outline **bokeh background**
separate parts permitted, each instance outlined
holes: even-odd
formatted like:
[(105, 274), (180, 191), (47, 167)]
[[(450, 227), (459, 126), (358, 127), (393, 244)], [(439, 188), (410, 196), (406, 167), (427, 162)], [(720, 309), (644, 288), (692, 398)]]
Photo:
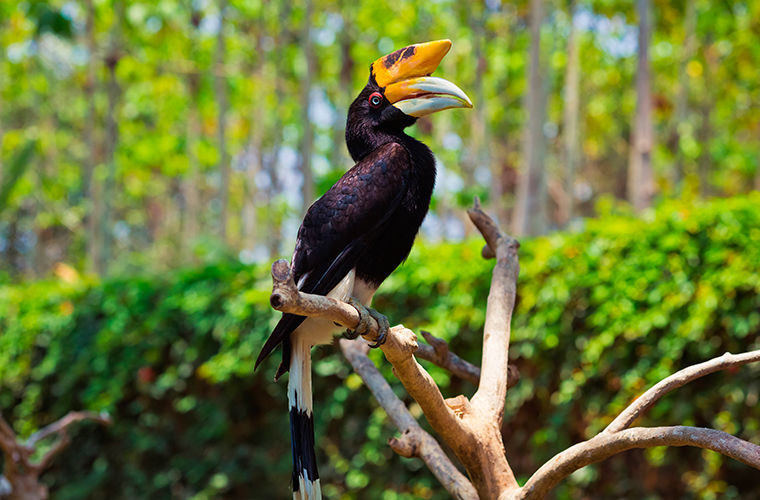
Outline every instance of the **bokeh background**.
[[(508, 397), (504, 431), (508, 454), (520, 481), (558, 451), (597, 432), (638, 393), (670, 372), (720, 353), (760, 348), (760, 1), (515, 1), (219, 1), (215, 0), (0, 2), (0, 412), (24, 436), (73, 409), (106, 410), (116, 420), (112, 428), (79, 427), (74, 444), (43, 477), (54, 498), (286, 498), (289, 494), (289, 449), (284, 382), (272, 384), (275, 360), (253, 374), (253, 360), (277, 317), (268, 307), (268, 264), (290, 254), (304, 208), (351, 166), (343, 138), (347, 107), (366, 82), (371, 61), (409, 43), (449, 37), (454, 45), (436, 73), (467, 91), (476, 107), (439, 113), (409, 129), (436, 153), (439, 175), (432, 207), (411, 257), (383, 287), (375, 305), (393, 321), (430, 330), (471, 361), (477, 361), (491, 264), (479, 259), (479, 243), (463, 213), (476, 195), (522, 241), (520, 286), (511, 354), (523, 377)], [(385, 443), (394, 431), (386, 417), (331, 346), (315, 351), (318, 457), (327, 498), (446, 498), (445, 493), (419, 462), (396, 457)], [(631, 452), (573, 474), (557, 491), (558, 498), (760, 498), (756, 471), (709, 451), (658, 448)], [(642, 425), (690, 424), (716, 427), (760, 444), (759, 370), (749, 367), (708, 377), (663, 399)], [(472, 386), (430, 367), (446, 395), (472, 391)]]

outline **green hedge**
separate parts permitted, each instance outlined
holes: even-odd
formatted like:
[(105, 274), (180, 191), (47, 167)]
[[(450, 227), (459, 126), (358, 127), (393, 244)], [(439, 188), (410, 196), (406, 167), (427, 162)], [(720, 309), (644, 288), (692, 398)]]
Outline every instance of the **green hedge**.
[[(116, 421), (111, 428), (82, 425), (74, 432), (75, 442), (44, 477), (55, 498), (288, 498), (289, 447), (284, 382), (272, 383), (276, 359), (254, 374), (253, 359), (277, 318), (268, 307), (268, 269), (227, 262), (164, 276), (145, 275), (95, 283), (62, 266), (57, 280), (0, 287), (0, 409), (23, 435), (75, 409), (108, 410)], [(510, 353), (523, 378), (508, 396), (504, 432), (508, 455), (521, 482), (551, 455), (603, 428), (635, 395), (670, 372), (719, 354), (760, 348), (760, 195), (705, 203), (670, 202), (639, 219), (614, 212), (586, 223), (584, 231), (525, 241), (520, 251), (521, 271)], [(386, 416), (331, 346), (316, 349), (315, 410), (323, 488), (328, 498), (447, 498), (419, 461), (399, 458), (384, 444), (394, 431)], [(492, 264), (479, 258), (480, 241), (461, 244), (417, 245), (410, 258), (384, 285), (374, 305), (393, 320), (448, 339), (455, 351), (474, 362), (480, 358), (481, 332)], [(625, 496), (725, 498), (757, 496), (757, 471), (709, 451), (660, 448), (631, 452), (576, 473), (557, 490), (560, 498)], [(750, 366), (697, 381), (664, 398), (641, 423), (647, 425), (686, 424), (712, 426), (760, 444), (760, 366)], [(430, 370), (446, 395), (472, 392), (471, 386), (432, 366)], [(390, 378), (388, 364), (372, 353)]]

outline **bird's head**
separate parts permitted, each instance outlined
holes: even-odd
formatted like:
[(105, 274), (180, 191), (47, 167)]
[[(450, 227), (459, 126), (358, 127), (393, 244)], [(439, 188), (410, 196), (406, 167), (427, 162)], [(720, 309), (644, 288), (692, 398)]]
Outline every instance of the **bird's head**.
[(465, 93), (454, 84), (444, 79), (430, 76), (451, 47), (451, 40), (439, 40), (407, 46), (378, 59), (370, 65), (369, 81), (349, 108), (346, 132), (347, 143), (352, 156), (357, 160), (376, 146), (375, 141), (383, 142), (385, 138), (402, 134), (403, 129), (415, 123), (416, 119), (445, 109), (458, 108), (472, 108), (472, 103)]

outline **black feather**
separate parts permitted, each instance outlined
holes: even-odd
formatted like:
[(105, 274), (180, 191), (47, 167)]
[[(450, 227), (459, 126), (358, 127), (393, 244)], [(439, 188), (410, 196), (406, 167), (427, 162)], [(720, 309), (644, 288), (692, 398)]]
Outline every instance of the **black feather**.
[[(310, 207), (300, 228), (292, 261), (292, 272), (297, 283), (305, 276), (299, 288), (302, 292), (326, 295), (351, 271), (376, 244), (379, 237), (387, 233), (388, 225), (406, 195), (410, 170), (409, 155), (404, 147), (396, 143), (389, 143), (377, 149), (353, 167), (322, 197)], [(301, 316), (284, 313), (257, 357), (255, 368), (278, 346), (306, 319)], [(287, 353), (283, 352), (283, 362), (278, 371), (278, 376), (287, 370)]]

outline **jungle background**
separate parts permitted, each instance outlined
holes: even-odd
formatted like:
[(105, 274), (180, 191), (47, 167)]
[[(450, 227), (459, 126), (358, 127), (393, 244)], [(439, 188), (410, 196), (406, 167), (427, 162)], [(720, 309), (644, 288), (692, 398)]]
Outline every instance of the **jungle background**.
[[(430, 213), (409, 259), (382, 287), (374, 305), (392, 321), (448, 339), (457, 354), (478, 363), (490, 270), (463, 212), (477, 194), (506, 229), (521, 237), (521, 269), (511, 354), (523, 378), (508, 395), (504, 431), (508, 457), (521, 481), (554, 454), (601, 429), (640, 391), (673, 371), (716, 355), (760, 348), (760, 17), (760, 1), (489, 0), (485, 2), (162, 0), (151, 2), (109, 0), (51, 1), (0, 2), (0, 412), (23, 437), (72, 410), (109, 411), (115, 423), (110, 427), (81, 424), (73, 433), (74, 442), (43, 477), (54, 498), (285, 498), (289, 496), (289, 436), (284, 382), (272, 383), (276, 359), (254, 374), (252, 362), (278, 316), (268, 307), (270, 262), (289, 255), (304, 208), (351, 166), (343, 138), (347, 106), (366, 82), (371, 61), (410, 43), (449, 37), (454, 46), (435, 74), (455, 82), (471, 96), (475, 109), (447, 111), (421, 121), (409, 131), (432, 147), (440, 173)], [(315, 350), (315, 416), (322, 489), (328, 498), (446, 498), (445, 492), (419, 461), (399, 458), (385, 443), (395, 430), (334, 347)], [(707, 450), (655, 448), (631, 451), (574, 474), (557, 489), (558, 498), (760, 498), (756, 470)], [(699, 380), (663, 399), (642, 423), (708, 425), (760, 444), (760, 368), (751, 366)], [(436, 367), (428, 367), (446, 395), (473, 389)]]

